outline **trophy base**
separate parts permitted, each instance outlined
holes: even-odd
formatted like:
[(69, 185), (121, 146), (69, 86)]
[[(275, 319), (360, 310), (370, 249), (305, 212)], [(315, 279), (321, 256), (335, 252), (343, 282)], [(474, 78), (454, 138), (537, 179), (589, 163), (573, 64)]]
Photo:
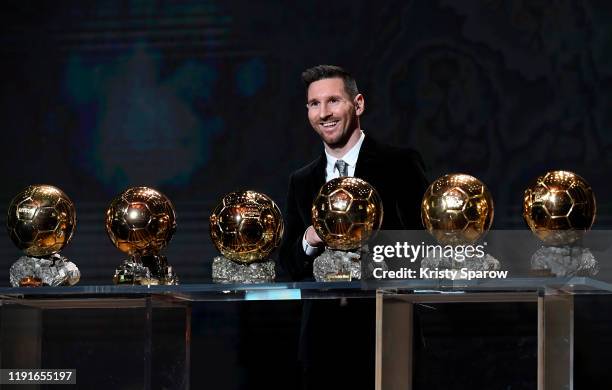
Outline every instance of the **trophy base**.
[[(446, 270), (456, 270), (465, 269), (468, 271), (497, 271), (501, 269), (501, 264), (496, 258), (488, 254), (484, 255), (486, 256), (467, 259), (459, 262), (452, 257), (425, 257), (421, 262), (421, 268), (437, 269), (441, 271)], [(458, 277), (453, 279), (462, 279), (465, 277), (458, 276), (462, 273), (457, 273)]]
[(9, 274), (11, 287), (29, 287), (52, 286), (70, 286), (76, 284), (80, 279), (80, 272), (77, 266), (66, 258), (57, 253), (50, 256), (38, 258), (36, 257), (22, 256), (11, 266)]
[(150, 256), (133, 257), (126, 260), (117, 268), (113, 277), (114, 284), (141, 285), (178, 285), (179, 281), (178, 276), (173, 272), (173, 268), (167, 264), (167, 260), (165, 256), (149, 255)]
[(269, 260), (247, 264), (237, 263), (223, 256), (217, 256), (213, 259), (212, 268), (212, 278), (214, 283), (266, 283), (273, 282), (275, 278), (275, 265), (274, 261)]
[[(334, 250), (327, 247), (323, 253), (316, 258), (313, 263), (313, 275), (316, 281), (321, 282), (348, 281), (362, 279), (362, 265), (361, 258), (365, 259), (368, 252), (368, 246), (362, 248), (350, 251)], [(386, 265), (379, 263), (377, 267), (386, 269)], [(367, 267), (368, 274), (373, 271), (373, 267)]]
[(599, 270), (599, 265), (589, 248), (566, 246), (543, 246), (535, 252), (531, 258), (531, 269), (533, 273), (539, 276), (555, 276), (559, 277), (570, 276), (593, 276), (598, 274)]

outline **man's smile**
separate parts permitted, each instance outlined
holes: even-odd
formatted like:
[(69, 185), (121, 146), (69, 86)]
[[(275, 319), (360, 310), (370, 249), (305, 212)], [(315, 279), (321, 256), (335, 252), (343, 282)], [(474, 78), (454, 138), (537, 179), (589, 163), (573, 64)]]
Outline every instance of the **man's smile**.
[(330, 129), (335, 127), (339, 122), (339, 120), (330, 120), (328, 121), (320, 122), (321, 126), (325, 128), (326, 129)]

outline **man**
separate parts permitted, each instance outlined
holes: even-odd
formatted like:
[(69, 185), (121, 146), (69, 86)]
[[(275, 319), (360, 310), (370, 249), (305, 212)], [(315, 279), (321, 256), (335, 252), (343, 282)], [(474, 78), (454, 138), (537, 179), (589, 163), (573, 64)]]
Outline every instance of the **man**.
[[(311, 208), (318, 191), (325, 182), (340, 176), (355, 176), (365, 180), (376, 188), (382, 200), (384, 209), (382, 229), (421, 229), (420, 203), (427, 186), (420, 156), (415, 151), (380, 144), (361, 129), (360, 118), (365, 109), (365, 98), (359, 92), (355, 81), (349, 73), (337, 66), (318, 65), (303, 72), (302, 77), (307, 89), (307, 111), (310, 124), (323, 141), (324, 151), (317, 159), (291, 175), (287, 201), (285, 236), (279, 254), (280, 263), (295, 281), (312, 277), (313, 259), (321, 252), (324, 244), (311, 225)], [(373, 388), (374, 376), (374, 346), (375, 312), (373, 299), (357, 299), (350, 302), (330, 300), (305, 301), (303, 308), (302, 327), (300, 335), (300, 358), (303, 372), (302, 387), (309, 389), (346, 388)]]
[(376, 188), (382, 199), (384, 210), (382, 229), (422, 229), (420, 214), (420, 203), (427, 186), (420, 155), (413, 150), (383, 145), (374, 140), (361, 129), (360, 118), (365, 109), (365, 98), (359, 92), (354, 78), (341, 67), (328, 65), (318, 65), (303, 72), (302, 78), (307, 90), (307, 108), (310, 124), (323, 141), (325, 151), (316, 159), (291, 175), (287, 201), (285, 238), (280, 250), (280, 263), (295, 281), (312, 277), (312, 262), (324, 246), (311, 224), (311, 208), (318, 191), (325, 182), (340, 176), (355, 176), (363, 179)]

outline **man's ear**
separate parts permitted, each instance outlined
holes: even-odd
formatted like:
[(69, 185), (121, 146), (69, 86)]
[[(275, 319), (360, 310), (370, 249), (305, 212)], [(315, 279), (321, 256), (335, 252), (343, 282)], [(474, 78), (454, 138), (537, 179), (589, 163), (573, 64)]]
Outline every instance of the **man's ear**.
[(358, 116), (362, 115), (365, 109), (365, 102), (364, 98), (362, 94), (356, 94), (358, 95), (354, 98), (354, 102), (356, 111), (356, 115)]

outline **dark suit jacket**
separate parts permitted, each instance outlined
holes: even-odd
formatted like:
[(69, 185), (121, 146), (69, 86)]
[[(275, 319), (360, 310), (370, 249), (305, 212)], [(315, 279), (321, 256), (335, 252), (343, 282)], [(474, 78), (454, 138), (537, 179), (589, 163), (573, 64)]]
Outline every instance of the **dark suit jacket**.
[[(382, 199), (384, 212), (382, 228), (386, 230), (413, 229), (422, 229), (420, 213), (420, 203), (427, 187), (427, 181), (424, 175), (423, 163), (419, 154), (413, 150), (380, 144), (366, 134), (361, 147), (355, 170), (355, 176), (368, 182), (377, 190)], [(322, 153), (319, 157), (309, 164), (293, 173), (290, 178), (286, 210), (286, 227), (284, 239), (280, 249), (279, 262), (294, 280), (312, 277), (312, 263), (314, 258), (305, 254), (302, 247), (302, 241), (305, 230), (311, 223), (311, 208), (318, 191), (325, 182), (326, 155)]]

